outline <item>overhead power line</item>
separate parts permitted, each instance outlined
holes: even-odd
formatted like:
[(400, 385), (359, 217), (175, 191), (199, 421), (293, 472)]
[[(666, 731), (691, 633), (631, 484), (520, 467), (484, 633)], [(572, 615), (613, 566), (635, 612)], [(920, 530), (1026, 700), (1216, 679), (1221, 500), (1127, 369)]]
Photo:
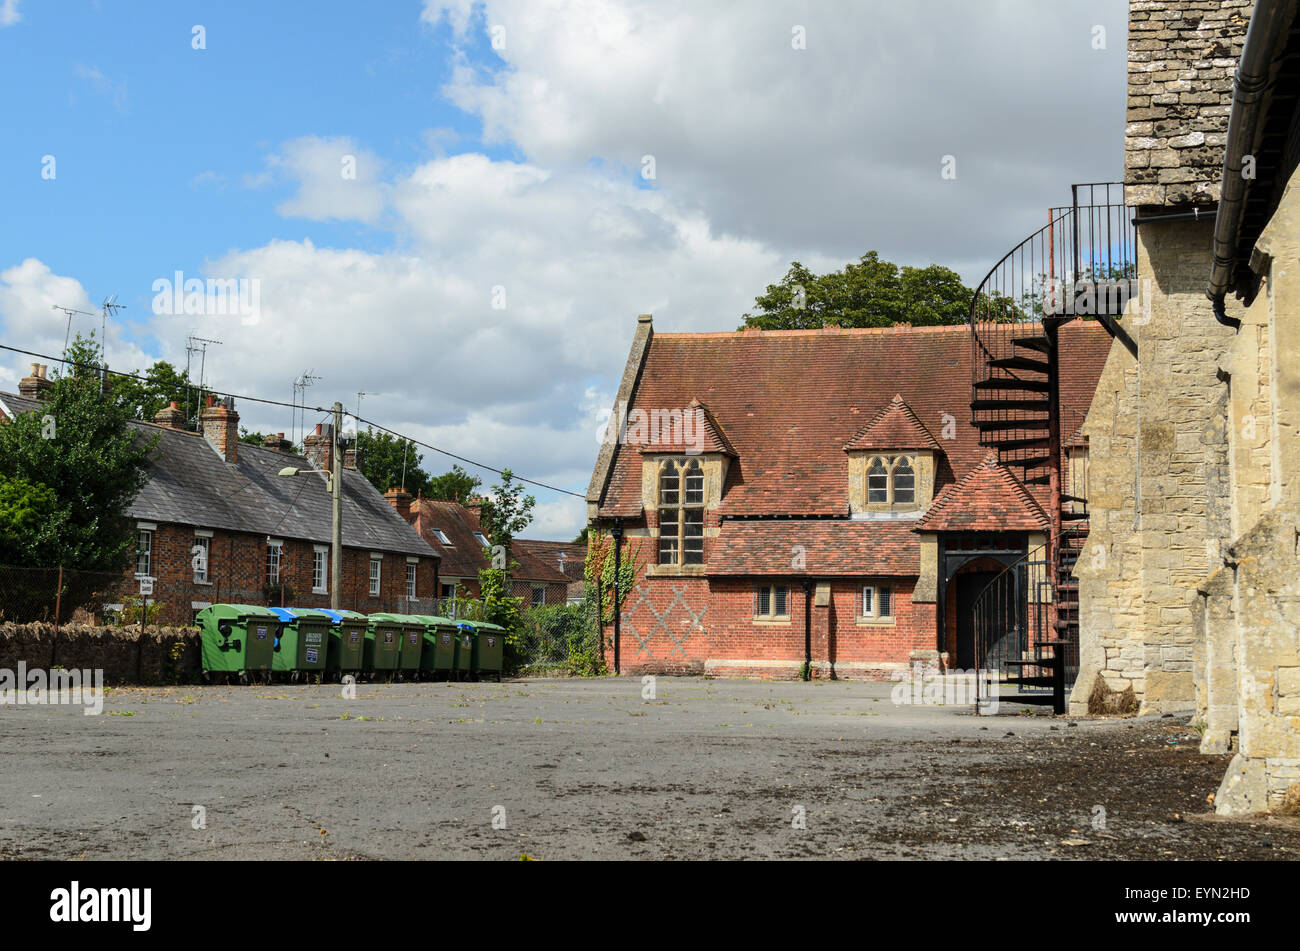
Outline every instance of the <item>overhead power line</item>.
[[(483, 470), (503, 475), (504, 469), (485, 464), (411, 437), (370, 420), (362, 418), (345, 410), (344, 414), (372, 428)], [(228, 396), (242, 401), (332, 415), (334, 409), (262, 398), (249, 395), (211, 389), (210, 393), (215, 396)], [(90, 363), (80, 364), (60, 358), (0, 343), (0, 349), (53, 362), (62, 362), (76, 369), (92, 369), (98, 372), (104, 369)], [(577, 498), (586, 498), (582, 494), (518, 475), (512, 471), (512, 478), (521, 482), (561, 494)], [(109, 375), (149, 383), (155, 382), (143, 376), (120, 371), (106, 370)]]

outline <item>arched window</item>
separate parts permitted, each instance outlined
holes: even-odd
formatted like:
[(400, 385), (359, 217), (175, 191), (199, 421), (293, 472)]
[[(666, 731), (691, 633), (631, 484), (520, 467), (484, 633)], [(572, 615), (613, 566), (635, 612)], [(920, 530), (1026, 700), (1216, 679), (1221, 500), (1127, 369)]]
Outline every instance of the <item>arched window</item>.
[(867, 501), (871, 504), (882, 504), (888, 502), (888, 473), (884, 461), (878, 457), (872, 459), (868, 466), (867, 477)]
[(892, 475), (893, 483), (893, 502), (897, 504), (915, 504), (915, 473), (909, 457), (900, 457), (895, 464)]
[(704, 534), (704, 474), (698, 460), (684, 461), (668, 460), (660, 467), (658, 488), (659, 564), (666, 565), (703, 564)]

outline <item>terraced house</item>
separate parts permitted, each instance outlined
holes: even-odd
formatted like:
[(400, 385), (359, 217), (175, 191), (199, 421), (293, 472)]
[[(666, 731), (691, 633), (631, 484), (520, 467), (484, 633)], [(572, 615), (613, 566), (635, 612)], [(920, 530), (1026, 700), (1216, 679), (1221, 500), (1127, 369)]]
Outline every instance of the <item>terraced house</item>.
[[(1053, 486), (1033, 475), (1042, 453), (1003, 455), (971, 417), (972, 379), (985, 372), (967, 326), (655, 334), (650, 315), (639, 317), (613, 420), (587, 492), (589, 522), (597, 530), (620, 533), (623, 556), (637, 559), (637, 584), (621, 606), (618, 635), (621, 671), (702, 672), (716, 675), (797, 677), (806, 663), (815, 677), (886, 678), (916, 662), (967, 668), (977, 663), (972, 601), (1001, 571), (1046, 548), (1054, 521)], [(1072, 354), (1055, 397), (1076, 430), (1088, 409), (1111, 339), (1097, 321), (1076, 321), (1060, 329), (1061, 349)], [(1021, 339), (1036, 340), (1042, 325), (1026, 321), (1015, 325)], [(614, 664), (614, 631), (606, 627), (607, 663)], [(1045, 402), (1047, 386), (1035, 384), (1030, 396)]]
[[(331, 499), (324, 476), (311, 470), (328, 470), (332, 464), (332, 433), (320, 426), (304, 440), (307, 457), (291, 454), (282, 436), (263, 447), (238, 441), (239, 416), (230, 400), (208, 404), (201, 412), (201, 434), (182, 429), (183, 415), (175, 403), (159, 412), (156, 422), (132, 422), (141, 438), (160, 437), (146, 484), (127, 511), (138, 529), (133, 564), (114, 600), (139, 592), (139, 579), (153, 580), (150, 598), (159, 608), (159, 624), (188, 625), (202, 608), (221, 602), (318, 607), (330, 607)], [(439, 556), (398, 515), (366, 478), (345, 460), (343, 471), (343, 581), (339, 605), (362, 613), (430, 608), (437, 590)], [(42, 392), (51, 385), (38, 365), (20, 384), (20, 394), (0, 393), (0, 412), (7, 416), (40, 410)], [(292, 478), (278, 475), (286, 467), (304, 470)]]

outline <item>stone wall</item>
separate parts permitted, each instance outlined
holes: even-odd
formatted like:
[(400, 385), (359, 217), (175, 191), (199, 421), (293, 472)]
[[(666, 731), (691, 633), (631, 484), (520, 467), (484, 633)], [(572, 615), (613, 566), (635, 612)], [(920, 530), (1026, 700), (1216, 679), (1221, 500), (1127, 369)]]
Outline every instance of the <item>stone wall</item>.
[(1134, 0), (1130, 5), (1128, 48), (1129, 83), (1125, 151), (1126, 203), (1132, 206), (1172, 206), (1214, 203), (1218, 200), (1233, 76), (1243, 45), (1252, 0)]
[(103, 669), (106, 685), (158, 685), (201, 682), (200, 635), (196, 628), (138, 627), (97, 627), (86, 625), (62, 625), (56, 633), (54, 625), (45, 623), (15, 624), (0, 624), (0, 669), (16, 671), (20, 661), (29, 669)]

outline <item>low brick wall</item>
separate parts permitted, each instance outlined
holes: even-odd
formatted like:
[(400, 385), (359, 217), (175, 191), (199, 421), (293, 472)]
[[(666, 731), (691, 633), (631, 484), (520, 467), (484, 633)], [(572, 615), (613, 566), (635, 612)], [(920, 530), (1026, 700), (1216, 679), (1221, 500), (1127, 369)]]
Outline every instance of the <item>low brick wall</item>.
[(0, 624), (0, 669), (16, 670), (21, 661), (29, 669), (103, 669), (105, 685), (158, 685), (201, 682), (200, 636), (197, 628), (181, 627), (101, 627), (86, 625), (60, 625), (56, 636), (54, 625), (46, 623)]

